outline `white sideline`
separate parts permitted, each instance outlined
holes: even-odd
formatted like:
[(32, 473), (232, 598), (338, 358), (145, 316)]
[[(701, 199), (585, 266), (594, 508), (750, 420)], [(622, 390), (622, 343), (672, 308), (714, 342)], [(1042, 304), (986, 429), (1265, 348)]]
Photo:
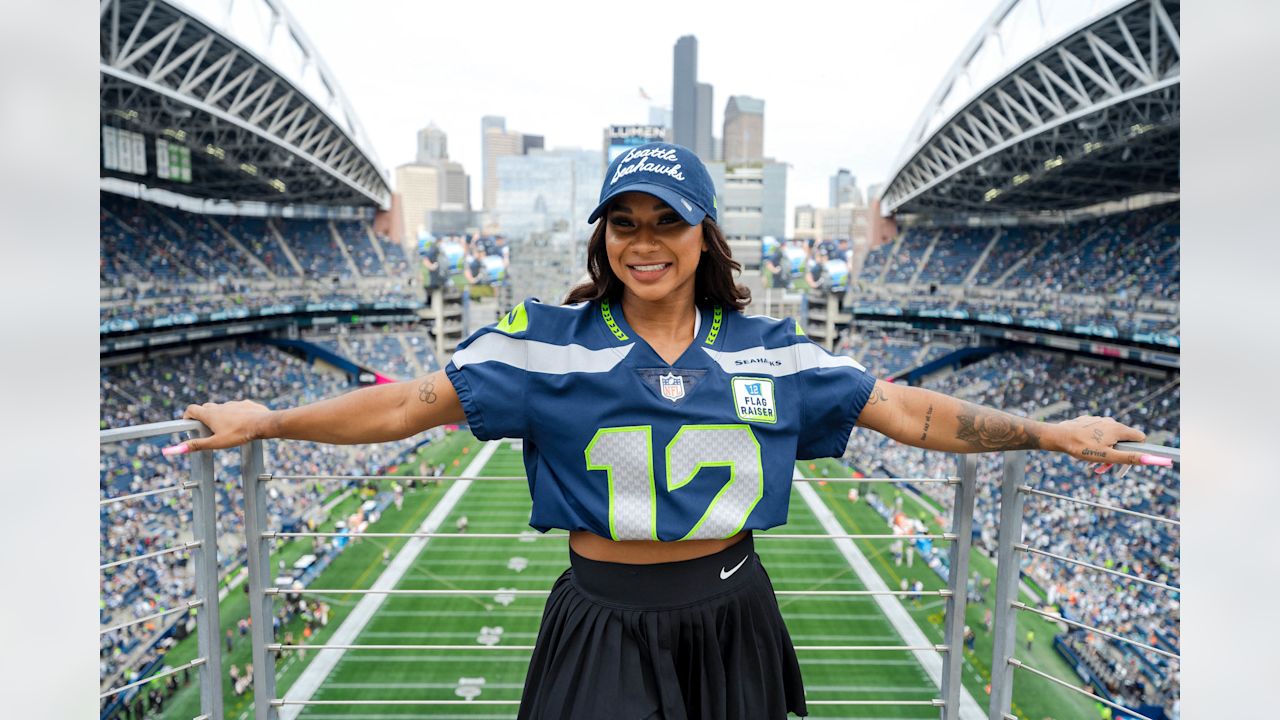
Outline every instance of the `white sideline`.
[[(328, 649), (320, 651), (291, 687), (284, 697), (289, 700), (310, 700), (345, 654), (345, 650)], [(326, 644), (348, 645), (353, 644), (388, 596), (384, 595), (364, 595)], [(371, 587), (375, 589), (394, 589), (398, 584), (427, 544), (429, 538), (410, 538)], [(459, 480), (454, 483), (420, 526), (417, 532), (436, 532), (471, 484), (471, 480)], [(499, 446), (499, 441), (489, 441), (477, 454), (463, 472), (463, 476), (476, 476)], [(295, 720), (306, 705), (287, 705), (280, 709), (279, 717), (283, 720)]]
[[(903, 606), (898, 596), (873, 596), (874, 600), (906, 645), (917, 646), (934, 645), (912, 619)], [(837, 548), (849, 563), (863, 585), (870, 590), (886, 590), (890, 589), (851, 539), (843, 538), (833, 540)], [(810, 483), (796, 483), (795, 488), (828, 534), (848, 534), (813, 488)], [(933, 683), (941, 690), (943, 662), (940, 652), (916, 650), (912, 652)], [(964, 720), (986, 720), (987, 714), (963, 685), (960, 689), (960, 717)], [(797, 468), (793, 477), (799, 479), (804, 477)]]

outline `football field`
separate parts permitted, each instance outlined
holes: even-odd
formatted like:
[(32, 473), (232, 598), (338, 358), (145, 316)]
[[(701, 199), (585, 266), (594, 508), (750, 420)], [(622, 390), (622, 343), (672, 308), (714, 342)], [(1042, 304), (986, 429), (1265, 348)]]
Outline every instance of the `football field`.
[[(370, 595), (337, 592), (306, 595), (332, 606), (331, 621), (310, 640), (310, 644), (333, 642), (334, 633), (346, 633), (356, 645), (458, 645), (459, 650), (339, 650), (286, 652), (277, 660), (278, 694), (328, 702), (324, 705), (284, 707), (282, 717), (309, 720), (363, 720), (423, 718), (513, 718), (516, 705), (477, 704), (473, 706), (351, 705), (350, 700), (518, 701), (530, 652), (522, 647), (534, 643), (545, 595), (504, 594), (501, 589), (546, 591), (568, 564), (564, 539), (538, 536), (528, 529), (529, 497), (524, 482), (472, 482), (439, 524), (442, 532), (455, 532), (457, 518), (467, 516), (468, 531), (456, 538), (433, 538), (414, 553), (395, 586), (402, 589), (495, 589), (491, 594), (472, 596), (381, 596), (377, 609), (364, 620), (351, 612)], [(805, 651), (799, 651), (808, 700), (930, 700), (940, 693), (914, 654), (903, 651)], [(780, 596), (779, 604), (796, 645), (907, 645), (872, 597)], [(860, 590), (866, 588), (832, 540), (772, 540), (759, 535), (756, 545), (777, 590)], [(367, 588), (396, 567), (407, 541), (364, 538), (347, 549), (312, 585), (316, 588)], [(438, 520), (449, 486), (437, 485), (408, 491), (402, 511), (390, 506), (371, 532), (413, 532), (435, 511)], [(1092, 709), (1024, 678), (1015, 688), (1016, 713), (1021, 717), (1086, 718)], [(887, 525), (864, 503), (849, 503), (845, 483), (814, 488), (846, 533), (886, 533)], [(920, 561), (912, 568), (896, 567), (884, 541), (858, 541), (858, 546), (885, 583), (897, 589), (899, 577), (920, 578), (928, 589), (942, 588), (942, 581)], [(938, 710), (923, 706), (829, 706), (810, 704), (810, 718), (936, 718)], [(446, 461), (450, 473), (461, 473), (485, 446), (462, 431), (425, 449), (432, 462)], [(902, 599), (903, 606), (930, 643), (942, 643), (943, 598)], [(477, 474), (489, 476), (523, 476), (522, 453), (510, 443), (501, 442)], [(966, 652), (965, 687), (982, 707), (987, 698), (983, 688), (989, 676), (981, 637), (976, 654)], [(827, 532), (798, 492), (793, 490), (789, 523), (777, 532), (819, 534)], [(198, 713), (193, 683), (165, 708), (165, 717), (193, 717)], [(226, 683), (226, 717), (236, 720), (251, 718), (251, 692), (238, 697)], [(246, 613), (243, 593), (236, 591), (222, 604), (222, 626), (231, 627)], [(248, 639), (239, 638), (224, 666), (248, 662)], [(283, 545), (277, 555), (287, 561), (303, 551), (296, 542)], [(528, 532), (521, 539), (485, 539), (475, 534)], [(296, 617), (277, 637), (288, 631), (300, 639), (302, 624)], [(980, 628), (981, 608), (970, 608), (970, 624)], [(186, 641), (172, 654), (170, 664), (182, 663)], [(1047, 625), (1036, 632), (1042, 639), (1053, 634)], [(976, 568), (994, 574), (989, 565)]]

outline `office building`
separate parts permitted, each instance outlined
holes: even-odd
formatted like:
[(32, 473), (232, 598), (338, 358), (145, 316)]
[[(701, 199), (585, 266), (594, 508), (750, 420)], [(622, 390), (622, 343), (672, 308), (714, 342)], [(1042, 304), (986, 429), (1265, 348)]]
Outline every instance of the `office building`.
[(698, 91), (697, 84), (697, 40), (693, 35), (679, 37), (675, 45), (674, 60), (672, 116), (673, 139), (675, 143), (696, 150)]
[(441, 174), (438, 167), (431, 165), (407, 164), (395, 168), (395, 178), (396, 190), (400, 197), (401, 222), (405, 235), (410, 238), (416, 238), (418, 230), (425, 227), (428, 211), (438, 209), (440, 205), (440, 186)]
[(429, 164), (436, 161), (448, 159), (447, 144), (447, 134), (432, 122), (430, 125), (418, 131), (418, 137), (416, 160), (417, 164)]
[(708, 83), (698, 82), (696, 89), (696, 126), (695, 143), (692, 147), (697, 155), (705, 161), (714, 161), (719, 160), (715, 148), (715, 140), (713, 136), (713, 118), (714, 108), (713, 87)]
[(861, 191), (858, 187), (856, 177), (851, 174), (849, 170), (841, 168), (829, 179), (829, 207), (835, 208), (844, 205), (854, 205), (861, 206), (866, 205)]
[(585, 250), (592, 228), (584, 219), (595, 205), (604, 174), (603, 152), (573, 148), (558, 148), (551, 150), (536, 150), (527, 155), (501, 156), (496, 161), (498, 184), (495, 208), (490, 215), (511, 248), (511, 265), (509, 274), (513, 297), (538, 297), (547, 302), (557, 302), (585, 271)]
[(494, 209), (498, 190), (497, 158), (510, 155), (520, 155), (524, 153), (524, 138), (519, 132), (507, 132), (504, 118), (499, 116), (485, 116), (482, 120), (482, 150), (484, 162), (483, 175), (483, 207), (486, 212)]
[(723, 162), (729, 166), (758, 163), (764, 159), (764, 100), (741, 95), (730, 96), (725, 109), (723, 131)]
[(718, 197), (718, 223), (731, 247), (734, 258), (743, 264), (744, 273), (758, 273), (761, 259), (761, 241), (764, 236), (785, 237), (786, 221), (785, 217), (787, 172), (787, 164), (766, 159), (754, 166), (729, 167), (723, 162), (706, 163)]

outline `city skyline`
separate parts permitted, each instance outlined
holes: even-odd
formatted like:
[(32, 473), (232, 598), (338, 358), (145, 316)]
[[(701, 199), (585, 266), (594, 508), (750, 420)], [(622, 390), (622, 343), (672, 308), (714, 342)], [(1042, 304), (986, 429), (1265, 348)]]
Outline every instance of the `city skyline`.
[[(449, 136), (449, 158), (462, 164), (474, 180), (470, 197), (482, 198), (481, 116), (504, 115), (508, 126), (546, 137), (546, 147), (597, 148), (601, 126), (648, 122), (650, 105), (672, 105), (672, 50), (678, 37), (691, 34), (698, 38), (698, 79), (715, 87), (714, 129), (722, 127), (724, 99), (737, 94), (763, 99), (769, 108), (767, 154), (788, 161), (788, 224), (795, 205), (825, 203), (830, 175), (843, 166), (872, 183), (884, 181), (902, 147), (907, 131), (970, 36), (994, 6), (992, 0), (951, 2), (908, 0), (888, 6), (866, 5), (833, 17), (830, 6), (803, 2), (761, 24), (754, 15), (719, 6), (660, 5), (656, 16), (679, 18), (674, 22), (644, 25), (644, 33), (619, 34), (631, 21), (620, 13), (614, 20), (587, 4), (570, 5), (547, 30), (529, 34), (528, 25), (539, 16), (533, 8), (516, 4), (486, 9), (457, 6), (430, 8), (385, 0), (364, 5), (361, 17), (377, 19), (372, 33), (352, 33), (351, 6), (327, 0), (289, 5), (345, 89), (384, 167), (391, 168), (414, 159), (417, 130), (433, 122)], [(898, 57), (899, 35), (908, 28), (922, 50), (908, 58)], [(803, 54), (786, 51), (787, 37), (806, 48)], [(474, 32), (433, 32), (442, 26)], [(433, 61), (443, 56), (451, 59), (446, 66)]]

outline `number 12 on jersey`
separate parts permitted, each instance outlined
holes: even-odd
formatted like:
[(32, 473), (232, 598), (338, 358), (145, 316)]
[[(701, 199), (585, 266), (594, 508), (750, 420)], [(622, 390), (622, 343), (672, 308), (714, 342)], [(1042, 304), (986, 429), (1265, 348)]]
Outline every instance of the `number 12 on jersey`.
[[(683, 426), (665, 448), (666, 491), (673, 492), (687, 485), (703, 467), (727, 467), (730, 477), (682, 540), (727, 538), (740, 531), (763, 493), (763, 469), (760, 446), (750, 427), (742, 424)], [(614, 540), (648, 539), (657, 541), (657, 492), (653, 459), (652, 426), (628, 426), (599, 429), (584, 451), (587, 469), (607, 472), (610, 532)]]

